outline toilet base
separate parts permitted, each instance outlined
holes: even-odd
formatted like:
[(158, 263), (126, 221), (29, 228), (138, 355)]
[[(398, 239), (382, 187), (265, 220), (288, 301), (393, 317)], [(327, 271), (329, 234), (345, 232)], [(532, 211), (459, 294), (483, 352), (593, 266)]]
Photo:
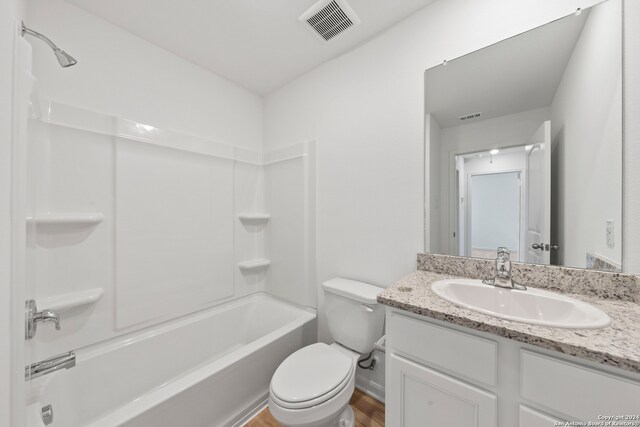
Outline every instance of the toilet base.
[(295, 424), (283, 423), (280, 421), (283, 427), (301, 427), (299, 426), (308, 427), (355, 427), (355, 415), (351, 405), (347, 405), (344, 409), (340, 414), (340, 415), (327, 420), (327, 419), (319, 421), (301, 424)]
[(336, 425), (338, 427), (354, 427), (355, 425), (355, 415), (351, 405), (348, 405), (342, 413)]

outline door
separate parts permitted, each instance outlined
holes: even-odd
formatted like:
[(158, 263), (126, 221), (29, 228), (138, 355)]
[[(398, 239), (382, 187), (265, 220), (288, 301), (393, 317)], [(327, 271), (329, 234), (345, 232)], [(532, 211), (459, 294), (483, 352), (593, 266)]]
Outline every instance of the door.
[(389, 357), (390, 364), (388, 376), (389, 380), (386, 401), (386, 425), (397, 427), (415, 427), (436, 426), (459, 427), (495, 427), (497, 423), (497, 396), (411, 361), (392, 353)]
[(551, 169), (551, 148), (550, 121), (545, 121), (532, 136), (528, 142), (527, 167), (528, 176), (527, 180), (526, 221), (526, 252), (525, 263), (550, 264), (550, 211), (551, 181), (550, 177)]
[(469, 174), (467, 188), (467, 204), (466, 209), (467, 225), (466, 256), (482, 258), (495, 258), (497, 247), (507, 247), (510, 251), (512, 260), (520, 261), (521, 221), (521, 171), (509, 171), (511, 172), (479, 173)]

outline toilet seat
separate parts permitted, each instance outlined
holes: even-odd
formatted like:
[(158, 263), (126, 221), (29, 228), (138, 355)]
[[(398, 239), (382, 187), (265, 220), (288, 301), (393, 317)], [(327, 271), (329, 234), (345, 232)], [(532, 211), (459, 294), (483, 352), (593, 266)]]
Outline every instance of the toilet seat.
[(329, 400), (345, 389), (354, 376), (355, 360), (339, 350), (323, 343), (316, 343), (303, 348), (289, 356), (278, 368), (272, 378), (270, 389), (271, 398), (278, 406), (288, 409), (303, 409), (319, 405)]

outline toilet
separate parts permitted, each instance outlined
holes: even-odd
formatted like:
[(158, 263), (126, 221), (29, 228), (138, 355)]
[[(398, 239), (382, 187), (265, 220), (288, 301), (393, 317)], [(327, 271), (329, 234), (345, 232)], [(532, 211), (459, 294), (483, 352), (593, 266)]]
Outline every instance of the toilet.
[(355, 379), (358, 359), (369, 354), (373, 350), (375, 342), (382, 337), (384, 325), (384, 308), (377, 303), (377, 294), (383, 289), (369, 284), (341, 278), (334, 278), (322, 284), (325, 297), (325, 308), (330, 334), (335, 342), (331, 345), (316, 343), (305, 347), (292, 354), (282, 362), (275, 372), (271, 380), (268, 406), (272, 416), (285, 427), (354, 427), (355, 417), (349, 403), (355, 387)]

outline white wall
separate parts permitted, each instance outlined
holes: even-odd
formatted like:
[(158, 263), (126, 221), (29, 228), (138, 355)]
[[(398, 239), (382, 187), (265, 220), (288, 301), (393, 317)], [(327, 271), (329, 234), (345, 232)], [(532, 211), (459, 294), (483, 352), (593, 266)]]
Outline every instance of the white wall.
[(40, 41), (30, 40), (34, 47), (34, 74), (38, 80), (38, 90), (42, 96), (67, 104), (205, 138), (219, 141), (250, 149), (262, 150), (262, 101), (260, 97), (141, 39), (62, 0), (28, 0), (28, 13), (25, 24), (46, 35), (67, 52), (78, 60), (78, 65), (65, 69), (60, 67), (48, 47)]
[[(265, 147), (272, 148), (310, 139), (318, 139), (318, 282), (334, 276), (344, 276), (386, 286), (415, 269), (415, 254), (423, 248), (424, 146), (423, 75), (425, 70), (447, 59), (454, 58), (571, 13), (578, 7), (587, 7), (598, 2), (574, 0), (562, 2), (529, 0), (525, 1), (491, 0), (481, 2), (450, 0), (433, 3), (361, 47), (321, 66), (266, 97), (265, 106)], [(320, 314), (320, 337), (329, 341), (325, 319)], [(318, 300), (322, 309), (322, 295)]]
[[(12, 325), (11, 316), (12, 307), (11, 276), (11, 213), (11, 153), (12, 95), (13, 59), (0, 61), (0, 142), (0, 197), (0, 261), (0, 348), (7, 349), (0, 352), (0, 425), (10, 425), (11, 417), (11, 357), (13, 349), (11, 338), (11, 329)], [(15, 21), (18, 16), (17, 1), (0, 3), (0, 57), (5, 58), (13, 58), (13, 42), (15, 34)]]
[[(554, 181), (557, 193), (554, 198), (557, 202), (554, 210), (557, 232), (554, 242), (560, 245), (559, 257), (556, 261), (563, 265), (586, 267), (586, 253), (599, 255), (620, 265), (622, 259), (621, 231), (622, 181), (622, 100), (621, 1), (609, 1), (591, 10), (551, 105), (552, 138), (557, 165), (557, 172)], [(609, 248), (606, 242), (606, 223), (609, 219), (615, 221), (614, 248)], [(611, 22), (619, 22), (618, 27), (611, 27)]]
[(264, 166), (266, 211), (272, 216), (266, 228), (267, 257), (271, 260), (271, 265), (267, 271), (266, 291), (279, 297), (307, 307), (317, 307), (315, 280), (315, 160), (315, 142), (311, 141), (265, 153), (266, 166)]
[(11, 332), (22, 324), (15, 321), (20, 318), (13, 301), (21, 299), (22, 294), (18, 288), (20, 284), (15, 280), (17, 271), (13, 271), (14, 255), (12, 251), (12, 229), (14, 225), (12, 219), (12, 177), (15, 171), (12, 163), (14, 154), (12, 146), (14, 73), (14, 41), (19, 35), (18, 24), (23, 14), (24, 5), (22, 0), (10, 0), (0, 2), (0, 71), (0, 350), (0, 426), (18, 425), (21, 419), (22, 411), (13, 412), (16, 402), (20, 402), (22, 392), (23, 382), (14, 380), (20, 375), (18, 370), (22, 363), (21, 337), (12, 336)]
[(632, 0), (624, 0), (624, 53), (623, 74), (624, 96), (623, 104), (624, 124), (623, 135), (624, 139), (623, 148), (624, 157), (623, 166), (624, 203), (623, 208), (623, 271), (636, 273), (640, 272), (640, 217), (640, 167), (640, 119), (640, 77), (640, 7), (640, 2)]

